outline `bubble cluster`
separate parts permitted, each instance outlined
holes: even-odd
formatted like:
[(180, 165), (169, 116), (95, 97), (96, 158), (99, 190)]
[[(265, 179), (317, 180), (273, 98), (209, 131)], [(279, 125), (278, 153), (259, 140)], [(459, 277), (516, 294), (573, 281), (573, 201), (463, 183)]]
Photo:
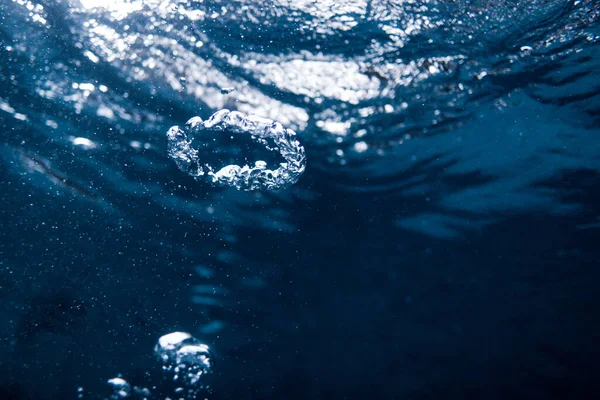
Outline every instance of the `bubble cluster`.
[[(253, 115), (247, 116), (239, 112), (224, 109), (217, 112), (204, 122), (200, 117), (192, 117), (183, 128), (176, 126), (171, 127), (167, 134), (168, 156), (174, 160), (180, 170), (196, 178), (208, 177), (213, 184), (220, 186), (230, 186), (242, 190), (270, 190), (279, 189), (296, 183), (305, 169), (306, 161), (304, 147), (297, 141), (295, 131), (283, 127), (280, 123)], [(275, 169), (270, 169), (264, 160), (256, 160), (253, 166), (230, 164), (218, 167), (206, 161), (215, 157), (208, 152), (209, 146), (215, 140), (217, 135), (228, 135), (233, 139), (245, 136), (264, 147), (268, 152), (278, 152), (284, 161)]]
[(108, 384), (112, 387), (114, 391), (113, 396), (114, 399), (125, 398), (129, 397), (131, 390), (131, 386), (127, 381), (120, 377), (116, 377), (108, 380)]
[(160, 358), (163, 363), (163, 370), (173, 373), (173, 381), (180, 381), (187, 386), (192, 388), (200, 382), (201, 377), (211, 372), (213, 367), (213, 357), (209, 347), (187, 333), (183, 332), (174, 332), (161, 337), (155, 347), (155, 354)]
[[(151, 392), (147, 388), (135, 386), (132, 387), (126, 380), (121, 377), (114, 377), (116, 378), (109, 379), (107, 383), (111, 386), (113, 392), (109, 399), (112, 400), (120, 400), (129, 398), (135, 400), (146, 400), (150, 398)], [(83, 398), (83, 388), (78, 388), (78, 398)]]

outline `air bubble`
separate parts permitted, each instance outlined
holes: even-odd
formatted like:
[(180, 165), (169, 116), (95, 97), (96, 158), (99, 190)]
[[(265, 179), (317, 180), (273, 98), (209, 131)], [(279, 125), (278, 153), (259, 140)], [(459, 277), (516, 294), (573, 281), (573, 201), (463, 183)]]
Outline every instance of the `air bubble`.
[(131, 386), (127, 381), (119, 377), (108, 380), (108, 384), (113, 388), (113, 394), (110, 398), (115, 400), (122, 399), (129, 397), (131, 393)]
[[(151, 392), (147, 388), (135, 386), (132, 387), (126, 380), (120, 377), (114, 377), (116, 378), (109, 379), (107, 383), (112, 387), (113, 393), (108, 400), (120, 400), (124, 399), (139, 400), (146, 400), (152, 396)], [(81, 399), (83, 398), (83, 388), (78, 388), (78, 398)]]
[[(289, 186), (297, 182), (305, 169), (306, 161), (304, 147), (297, 141), (295, 132), (272, 120), (252, 115), (247, 116), (239, 112), (224, 109), (213, 114), (208, 120), (204, 121), (199, 117), (193, 117), (183, 127), (173, 126), (167, 133), (168, 155), (177, 165), (180, 170), (197, 179), (207, 179), (216, 186), (230, 186), (242, 190), (273, 190)], [(276, 152), (280, 154), (284, 162), (280, 162), (277, 169), (269, 169), (267, 161), (261, 160), (254, 161), (253, 166), (232, 164), (218, 166), (210, 159), (218, 158), (225, 159), (232, 154), (223, 154), (225, 147), (212, 148), (216, 140), (230, 137), (236, 140), (249, 139), (263, 146), (268, 153)]]
[(163, 370), (172, 373), (174, 381), (180, 381), (189, 386), (196, 386), (200, 381), (201, 377), (211, 372), (213, 367), (214, 360), (209, 347), (187, 333), (183, 332), (174, 332), (169, 334), (162, 336), (155, 347), (155, 353), (163, 364)]

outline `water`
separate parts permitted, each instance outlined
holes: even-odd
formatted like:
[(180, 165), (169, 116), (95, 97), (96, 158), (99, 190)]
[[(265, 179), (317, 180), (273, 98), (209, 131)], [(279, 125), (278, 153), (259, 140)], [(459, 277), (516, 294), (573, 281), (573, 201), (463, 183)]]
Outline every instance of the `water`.
[[(597, 304), (600, 174), (599, 7), (596, 1), (322, 1), (3, 0), (0, 11), (0, 320), (0, 399), (111, 399), (124, 389), (129, 398), (289, 399), (588, 398), (598, 387)], [(238, 188), (187, 175), (168, 155), (167, 132), (196, 116), (205, 121), (222, 108), (271, 120), (294, 132), (305, 153), (292, 180), (276, 190), (242, 181)], [(190, 332), (194, 345), (210, 347), (211, 370), (193, 383), (176, 380), (153, 350), (159, 339), (170, 332)], [(280, 155), (243, 133), (239, 141), (223, 136), (202, 155), (216, 171), (228, 164), (277, 170)]]

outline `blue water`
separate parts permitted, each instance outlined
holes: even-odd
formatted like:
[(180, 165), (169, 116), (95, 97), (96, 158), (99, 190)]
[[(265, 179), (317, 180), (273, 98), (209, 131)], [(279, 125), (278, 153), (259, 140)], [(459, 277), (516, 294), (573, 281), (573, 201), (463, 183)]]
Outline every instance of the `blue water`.
[[(532, 0), (506, 1), (222, 0), (1, 0), (0, 7), (0, 399), (142, 399), (149, 390), (151, 399), (586, 399), (598, 392), (600, 304), (600, 7), (597, 1)], [(306, 170), (296, 183), (280, 190), (238, 190), (186, 175), (167, 155), (166, 131), (196, 115), (204, 119), (222, 108), (271, 119), (295, 131), (306, 153)], [(195, 383), (177, 381), (153, 351), (161, 335), (184, 331), (211, 348), (211, 371)], [(216, 162), (222, 158), (253, 161), (265, 150), (244, 142), (201, 154)], [(120, 394), (114, 390), (114, 377), (128, 381), (131, 391)]]

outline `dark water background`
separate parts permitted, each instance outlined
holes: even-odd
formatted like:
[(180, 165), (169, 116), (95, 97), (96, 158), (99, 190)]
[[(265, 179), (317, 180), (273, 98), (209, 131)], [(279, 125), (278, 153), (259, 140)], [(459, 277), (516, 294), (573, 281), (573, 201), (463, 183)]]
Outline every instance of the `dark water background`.
[[(0, 399), (76, 399), (79, 386), (88, 400), (110, 397), (107, 380), (120, 374), (132, 384), (149, 387), (157, 400), (173, 392), (152, 350), (159, 336), (177, 330), (188, 331), (215, 349), (216, 367), (199, 399), (431, 399), (460, 398), (587, 399), (598, 393), (600, 240), (600, 7), (596, 1), (413, 1), (277, 1), (1, 0), (0, 11)], [(165, 131), (195, 115), (206, 118), (222, 107), (272, 118), (296, 130), (307, 151), (307, 171), (295, 186), (279, 192), (247, 192), (212, 187), (183, 174), (165, 154)]]

